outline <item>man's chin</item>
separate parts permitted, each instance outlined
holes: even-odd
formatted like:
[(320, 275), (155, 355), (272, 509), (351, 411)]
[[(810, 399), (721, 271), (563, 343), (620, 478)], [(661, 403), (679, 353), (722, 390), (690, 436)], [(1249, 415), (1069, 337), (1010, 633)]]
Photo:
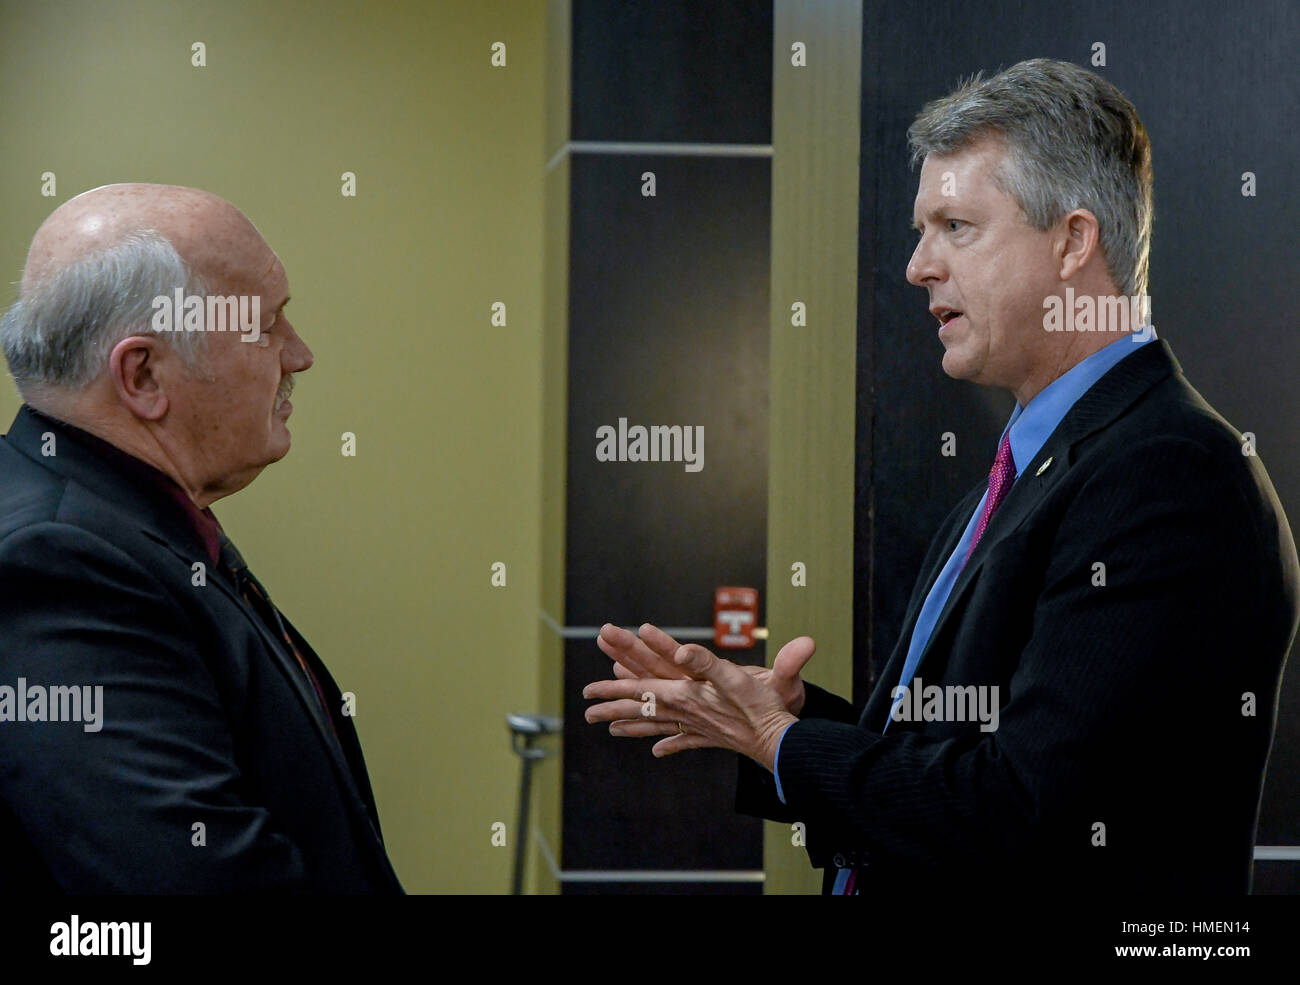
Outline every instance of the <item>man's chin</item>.
[(950, 378), (962, 380), (970, 379), (975, 373), (969, 363), (951, 350), (947, 350), (942, 360), (942, 369)]
[(291, 447), (291, 435), (285, 422), (277, 419), (272, 425), (267, 447), (267, 458), (265, 464), (269, 464), (279, 461), (287, 455)]

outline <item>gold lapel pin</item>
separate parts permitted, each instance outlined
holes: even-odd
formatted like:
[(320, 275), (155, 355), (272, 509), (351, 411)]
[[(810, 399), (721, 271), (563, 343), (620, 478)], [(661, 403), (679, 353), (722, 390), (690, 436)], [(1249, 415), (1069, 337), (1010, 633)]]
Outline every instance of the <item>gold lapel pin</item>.
[(1039, 467), (1034, 475), (1038, 476), (1042, 475), (1049, 467), (1055, 459), (1050, 455)]

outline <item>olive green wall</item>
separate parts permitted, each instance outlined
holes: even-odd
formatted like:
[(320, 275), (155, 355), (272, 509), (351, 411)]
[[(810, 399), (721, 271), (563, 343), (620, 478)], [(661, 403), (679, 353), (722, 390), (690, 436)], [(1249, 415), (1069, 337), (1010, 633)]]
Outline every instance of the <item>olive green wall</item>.
[[(818, 648), (806, 671), (807, 678), (847, 698), (852, 696), (855, 411), (857, 318), (859, 121), (862, 0), (775, 0), (774, 23), (770, 404), (768, 538), (768, 651), (772, 658), (783, 643), (802, 634), (813, 636)], [(818, 892), (822, 873), (812, 868), (790, 825), (767, 822), (765, 829), (765, 893)], [(806, 67), (791, 64), (791, 44), (802, 41), (807, 49)], [(807, 587), (792, 586), (791, 564), (806, 564)], [(791, 304), (806, 303), (807, 325), (793, 327)]]
[[(541, 592), (538, 620), (542, 634), (539, 662), (539, 712), (560, 718), (563, 714), (564, 640), (555, 628), (566, 619), (565, 599), (568, 371), (569, 231), (570, 157), (562, 152), (570, 136), (571, 91), (570, 87), (572, 0), (547, 0), (545, 229), (544, 276), (543, 426)], [(528, 846), (533, 865), (533, 892), (558, 893), (561, 886), (553, 871), (561, 865), (562, 785), (560, 735), (546, 743), (557, 755), (538, 764), (535, 770), (533, 819), (556, 857), (548, 861), (536, 839)]]
[[(293, 321), (317, 357), (294, 394), (292, 453), (215, 510), (279, 605), (314, 644), (344, 689), (357, 694), (357, 719), (391, 856), (408, 892), (505, 892), (512, 860), (519, 761), (510, 753), (504, 714), (540, 708), (541, 447), (546, 4), (529, 2), (150, 2), (0, 3), (0, 215), (0, 303), (9, 304), (31, 234), (54, 206), (91, 187), (122, 180), (201, 186), (239, 205), (279, 254), (290, 277)], [(19, 400), (6, 381), (0, 399), (5, 428)], [(339, 194), (344, 171), (357, 173), (356, 198)], [(490, 45), (506, 43), (506, 67), (492, 68)], [(505, 302), (506, 326), (490, 325), (490, 305)], [(490, 565), (505, 563), (506, 587), (492, 587)], [(191, 66), (192, 43), (206, 44), (206, 67)], [(342, 433), (356, 433), (356, 457), (341, 455)], [(42, 173), (56, 174), (56, 196), (41, 197)], [(492, 846), (492, 824), (506, 823), (507, 846)]]

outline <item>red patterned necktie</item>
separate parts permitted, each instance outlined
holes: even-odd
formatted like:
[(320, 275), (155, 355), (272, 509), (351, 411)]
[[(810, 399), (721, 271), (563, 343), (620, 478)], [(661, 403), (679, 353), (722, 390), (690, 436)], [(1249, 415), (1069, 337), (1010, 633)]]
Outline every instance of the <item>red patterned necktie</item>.
[(1014, 459), (1010, 447), (1008, 430), (1001, 443), (989, 476), (988, 494), (984, 508), (965, 558), (962, 563), (963, 568), (981, 538), (994, 512), (1015, 480), (1017, 474)]

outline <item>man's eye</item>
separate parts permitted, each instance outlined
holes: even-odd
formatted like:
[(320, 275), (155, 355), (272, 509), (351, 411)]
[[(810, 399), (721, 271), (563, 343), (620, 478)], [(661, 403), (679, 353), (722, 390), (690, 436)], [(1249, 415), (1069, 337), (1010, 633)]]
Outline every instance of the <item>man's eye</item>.
[[(964, 224), (962, 220), (952, 219), (947, 219), (944, 223), (949, 223)], [(949, 231), (955, 231), (954, 229)]]

